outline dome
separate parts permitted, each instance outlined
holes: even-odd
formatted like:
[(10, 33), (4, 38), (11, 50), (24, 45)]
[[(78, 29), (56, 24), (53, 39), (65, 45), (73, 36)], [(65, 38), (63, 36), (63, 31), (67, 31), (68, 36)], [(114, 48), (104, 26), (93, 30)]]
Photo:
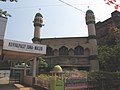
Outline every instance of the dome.
[(87, 10), (86, 14), (87, 13), (93, 13), (93, 11), (91, 10)]
[(53, 69), (54, 71), (58, 72), (63, 71), (60, 65), (55, 65)]
[(95, 18), (94, 14), (92, 10), (87, 10), (86, 15), (85, 19), (86, 17), (86, 22), (87, 26), (89, 24), (95, 24)]
[(43, 17), (41, 13), (38, 13), (34, 16), (37, 17), (42, 17), (43, 19)]

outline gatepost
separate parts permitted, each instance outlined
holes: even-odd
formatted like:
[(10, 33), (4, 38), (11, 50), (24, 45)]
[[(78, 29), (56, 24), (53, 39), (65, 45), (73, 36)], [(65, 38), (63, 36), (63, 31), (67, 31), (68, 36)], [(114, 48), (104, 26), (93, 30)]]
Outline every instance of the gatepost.
[(49, 72), (53, 75), (52, 76), (50, 83), (50, 90), (65, 90), (64, 81), (63, 76), (64, 72), (62, 71), (58, 72), (54, 71)]

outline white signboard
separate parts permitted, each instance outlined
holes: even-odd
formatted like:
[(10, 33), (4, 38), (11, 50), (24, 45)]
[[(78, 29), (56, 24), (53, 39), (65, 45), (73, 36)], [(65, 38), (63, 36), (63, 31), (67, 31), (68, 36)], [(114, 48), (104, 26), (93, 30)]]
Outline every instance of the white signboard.
[(5, 30), (6, 28), (7, 18), (1, 17), (0, 15), (0, 39), (4, 39)]
[(22, 52), (26, 52), (33, 53), (42, 54), (46, 54), (46, 45), (36, 44), (23, 42), (11, 40), (5, 39), (4, 41), (3, 48), (4, 50), (8, 50)]

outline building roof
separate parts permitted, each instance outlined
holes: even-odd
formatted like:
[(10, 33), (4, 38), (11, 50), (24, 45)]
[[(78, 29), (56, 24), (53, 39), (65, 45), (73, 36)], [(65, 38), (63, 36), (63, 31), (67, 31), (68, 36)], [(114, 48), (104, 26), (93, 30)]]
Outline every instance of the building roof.
[(78, 38), (84, 39), (82, 38), (86, 39), (85, 38), (87, 39), (89, 37), (56, 37), (54, 38), (41, 38), (41, 40), (45, 40), (54, 39), (80, 39)]

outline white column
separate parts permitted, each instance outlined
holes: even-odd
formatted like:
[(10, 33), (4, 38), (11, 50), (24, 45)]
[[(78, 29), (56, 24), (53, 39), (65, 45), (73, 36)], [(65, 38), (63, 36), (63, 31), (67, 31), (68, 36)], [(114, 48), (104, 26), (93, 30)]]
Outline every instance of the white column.
[(33, 77), (36, 77), (36, 66), (37, 62), (36, 64), (36, 58), (34, 58), (33, 63)]

